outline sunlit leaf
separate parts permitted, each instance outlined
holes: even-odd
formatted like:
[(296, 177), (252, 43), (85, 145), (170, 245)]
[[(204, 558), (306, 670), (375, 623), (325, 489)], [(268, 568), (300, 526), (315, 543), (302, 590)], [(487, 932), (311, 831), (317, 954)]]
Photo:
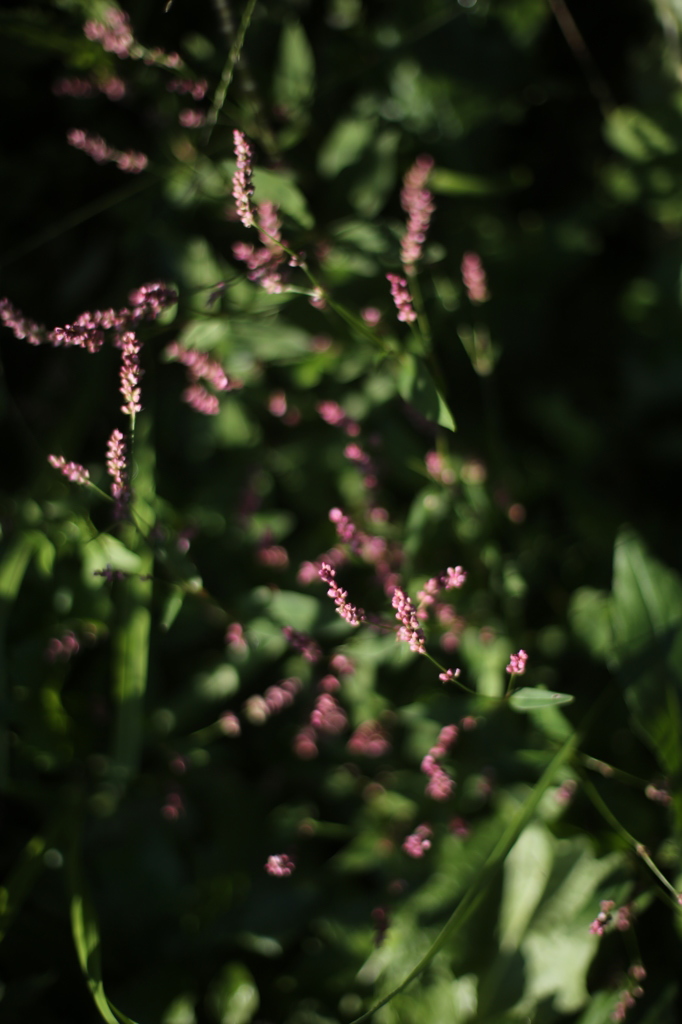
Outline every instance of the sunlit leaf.
[(526, 687), (516, 691), (509, 697), (509, 705), (516, 711), (524, 713), (533, 710), (568, 704), (573, 702), (574, 696), (570, 694), (546, 691), (539, 688), (530, 688)]

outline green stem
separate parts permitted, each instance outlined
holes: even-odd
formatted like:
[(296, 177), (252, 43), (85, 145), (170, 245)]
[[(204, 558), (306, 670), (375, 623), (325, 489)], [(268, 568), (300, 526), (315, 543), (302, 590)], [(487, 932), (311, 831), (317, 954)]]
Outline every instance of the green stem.
[(208, 144), (220, 112), (224, 105), (245, 38), (256, 4), (257, 0), (249, 0), (243, 14), (236, 38), (229, 52), (219, 85), (216, 90), (211, 108), (207, 116), (204, 140), (204, 145)]

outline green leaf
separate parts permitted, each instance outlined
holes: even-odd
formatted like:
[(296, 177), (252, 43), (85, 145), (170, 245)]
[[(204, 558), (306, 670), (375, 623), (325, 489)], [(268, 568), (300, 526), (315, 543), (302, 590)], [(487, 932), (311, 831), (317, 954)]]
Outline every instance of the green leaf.
[[(592, 591), (580, 591), (575, 596), (570, 609), (570, 616), (576, 633), (584, 639), (595, 655), (606, 661), (616, 674), (632, 716), (633, 726), (650, 746), (666, 774), (673, 776), (682, 768), (682, 749), (678, 740), (682, 730), (682, 582), (677, 574), (651, 557), (635, 533), (628, 529), (621, 532), (616, 542), (614, 552), (612, 593), (607, 595)], [(676, 811), (682, 820), (682, 806), (676, 807)]]
[(514, 692), (509, 699), (510, 706), (517, 712), (526, 713), (534, 710), (572, 703), (574, 699), (574, 695), (548, 691), (538, 688), (525, 687)]
[(315, 81), (315, 65), (313, 52), (304, 29), (299, 21), (289, 21), (284, 25), (280, 39), (280, 46), (278, 63), (274, 73), (273, 88), (274, 103), (290, 117), (300, 113), (313, 100)]
[(407, 354), (401, 357), (401, 365), (398, 374), (397, 384), (399, 393), (404, 400), (415, 407), (426, 419), (452, 431), (456, 429), (455, 421), (442, 395), (438, 389), (424, 361), (418, 357)]
[(429, 187), (435, 194), (452, 195), (483, 195), (498, 194), (503, 190), (499, 184), (490, 181), (482, 177), (454, 171), (449, 169), (436, 167), (431, 172), (429, 179)]
[(260, 1002), (259, 994), (252, 975), (242, 963), (231, 963), (224, 968), (218, 978), (213, 981), (209, 989), (207, 1001), (212, 1013), (212, 1017), (216, 1024), (248, 1024), (257, 1010)]
[(110, 1003), (105, 993), (101, 970), (99, 929), (94, 909), (85, 890), (83, 878), (76, 854), (72, 854), (70, 865), (71, 895), (70, 912), (73, 938), (79, 962), (94, 1001), (103, 1020), (108, 1024), (136, 1024)]
[(320, 174), (328, 178), (333, 178), (342, 170), (357, 163), (375, 135), (377, 123), (375, 118), (360, 116), (340, 119), (326, 138), (319, 151), (317, 167)]
[(677, 151), (677, 146), (673, 138), (652, 119), (640, 111), (629, 107), (620, 107), (608, 114), (605, 121), (604, 134), (607, 142), (617, 151), (637, 162), (647, 162), (657, 157), (669, 155)]

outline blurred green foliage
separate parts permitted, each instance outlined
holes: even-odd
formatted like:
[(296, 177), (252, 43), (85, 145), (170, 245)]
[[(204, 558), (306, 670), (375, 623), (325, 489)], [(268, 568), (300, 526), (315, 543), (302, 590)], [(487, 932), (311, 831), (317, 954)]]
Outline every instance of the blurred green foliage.
[[(46, 463), (49, 452), (82, 462), (106, 492), (105, 444), (120, 419), (117, 353), (30, 346), (0, 331), (3, 456), (0, 567), (0, 781), (3, 842), (0, 858), (0, 1018), (4, 1021), (134, 1020), (138, 1024), (343, 1024), (361, 1016), (423, 963), (421, 976), (374, 1015), (377, 1022), (609, 1022), (635, 962), (649, 972), (628, 1019), (666, 1023), (679, 1020), (680, 761), (682, 552), (673, 492), (682, 461), (680, 321), (682, 249), (680, 15), (675, 3), (626, 1), (615, 11), (583, 0), (393, 0), (258, 0), (236, 65), (233, 51), (246, 5), (230, 1), (127, 4), (141, 59), (120, 59), (82, 32), (86, 18), (106, 18), (106, 2), (31, 0), (0, 11), (0, 89), (5, 117), (0, 294), (47, 327), (71, 323), (83, 310), (121, 308), (144, 281), (165, 280), (177, 288), (179, 303), (142, 331), (144, 380), (133, 462), (136, 525), (115, 522), (100, 494), (66, 482)], [(450, 564), (469, 572), (446, 620), (428, 631), (428, 650), (476, 693), (440, 683), (438, 668), (384, 631), (342, 622), (321, 585), (298, 571), (338, 544), (328, 511), (338, 506), (379, 543), (411, 596)], [(291, 288), (273, 296), (248, 279), (232, 245), (255, 241), (233, 215), (234, 127), (254, 142), (256, 200), (277, 203), (289, 249), (303, 254), (330, 301), (316, 309), (301, 267), (287, 268)], [(413, 292), (420, 314), (417, 332), (396, 321), (385, 274), (400, 271), (401, 179), (421, 153), (432, 154), (435, 211)], [(217, 416), (201, 416), (184, 402), (185, 372), (166, 352), (171, 340), (208, 354), (244, 386), (222, 395)], [(337, 695), (349, 720), (341, 734), (318, 735), (315, 759), (295, 750), (337, 654), (351, 659)], [(370, 559), (353, 557), (338, 573), (352, 600), (388, 625), (394, 615)], [(145, 152), (150, 166), (137, 177), (94, 162), (65, 142), (72, 127), (98, 133), (119, 150)], [(421, 761), (451, 722), (461, 733), (446, 765), (457, 786), (446, 803), (428, 798)], [(492, 299), (471, 303), (459, 273), (464, 252), (480, 253)], [(257, 698), (292, 676), (302, 685), (292, 706), (262, 721)], [(602, 899), (632, 908), (634, 928), (591, 934)], [(528, 650), (527, 685), (505, 700), (509, 653)], [(385, 740), (373, 757), (347, 747), (352, 730), (371, 722)], [(428, 821), (433, 846), (414, 861), (401, 848), (406, 836)], [(286, 626), (313, 636), (322, 657), (310, 662), (282, 632)], [(338, 402), (358, 437), (321, 419), (318, 405)], [(285, 851), (297, 861), (291, 878), (267, 875), (266, 858)], [(545, 777), (556, 751), (574, 735), (580, 749)], [(176, 91), (177, 80), (208, 83), (204, 100)], [(370, 471), (346, 452), (354, 439), (370, 458)], [(183, 69), (164, 66), (156, 50), (181, 54)], [(187, 110), (216, 122), (188, 128)], [(64, 79), (87, 83), (78, 97)]]

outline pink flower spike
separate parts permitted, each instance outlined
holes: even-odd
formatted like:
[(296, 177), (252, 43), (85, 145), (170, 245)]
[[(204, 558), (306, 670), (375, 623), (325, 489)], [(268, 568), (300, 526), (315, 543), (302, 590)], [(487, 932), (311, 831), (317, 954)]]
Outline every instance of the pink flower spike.
[(116, 428), (112, 433), (107, 444), (107, 453), (106, 464), (107, 472), (111, 479), (111, 493), (116, 503), (116, 511), (119, 516), (129, 497), (129, 492), (127, 482), (127, 466), (124, 434)]
[(409, 856), (416, 859), (423, 857), (424, 853), (432, 846), (431, 841), (432, 831), (428, 825), (422, 824), (415, 829), (414, 833), (407, 836), (402, 845), (404, 852)]
[(461, 271), (463, 281), (469, 300), (473, 303), (478, 304), (486, 302), (490, 297), (487, 287), (486, 275), (479, 255), (474, 252), (466, 252), (462, 258)]
[(83, 485), (90, 483), (89, 471), (80, 464), (72, 461), (68, 463), (63, 456), (58, 456), (51, 454), (48, 457), (49, 464), (58, 470), (71, 482)]
[(421, 155), (405, 175), (401, 197), (401, 204), (408, 217), (407, 228), (401, 244), (401, 261), (408, 275), (415, 274), (415, 264), (419, 261), (430, 223), (431, 217), (435, 209), (432, 194), (425, 186), (434, 163), (433, 158), (427, 155)]
[(120, 344), (122, 352), (122, 359), (120, 375), (120, 391), (124, 399), (124, 403), (121, 408), (122, 413), (129, 415), (134, 423), (135, 415), (142, 410), (140, 399), (141, 392), (140, 387), (141, 372), (139, 358), (141, 345), (134, 332), (128, 331), (121, 335)]
[(294, 860), (286, 854), (270, 855), (265, 865), (265, 871), (272, 876), (277, 877), (286, 877), (292, 874), (296, 866)]
[(233, 133), (234, 147), (237, 165), (232, 184), (232, 194), (235, 200), (237, 213), (243, 225), (248, 228), (254, 226), (255, 220), (251, 201), (254, 191), (252, 181), (252, 153), (251, 148), (244, 134), (240, 131), (235, 129)]
[(389, 282), (391, 289), (391, 294), (396, 307), (399, 321), (407, 323), (411, 323), (417, 320), (417, 315), (412, 304), (412, 299), (405, 279), (396, 274), (387, 274), (386, 277)]
[(409, 598), (400, 587), (396, 587), (393, 594), (392, 605), (396, 612), (396, 617), (401, 624), (397, 634), (397, 639), (406, 642), (414, 653), (425, 654), (425, 638), (414, 606)]
[(523, 675), (525, 671), (528, 655), (524, 650), (519, 650), (517, 653), (510, 656), (510, 661), (506, 669), (507, 673), (517, 675)]

